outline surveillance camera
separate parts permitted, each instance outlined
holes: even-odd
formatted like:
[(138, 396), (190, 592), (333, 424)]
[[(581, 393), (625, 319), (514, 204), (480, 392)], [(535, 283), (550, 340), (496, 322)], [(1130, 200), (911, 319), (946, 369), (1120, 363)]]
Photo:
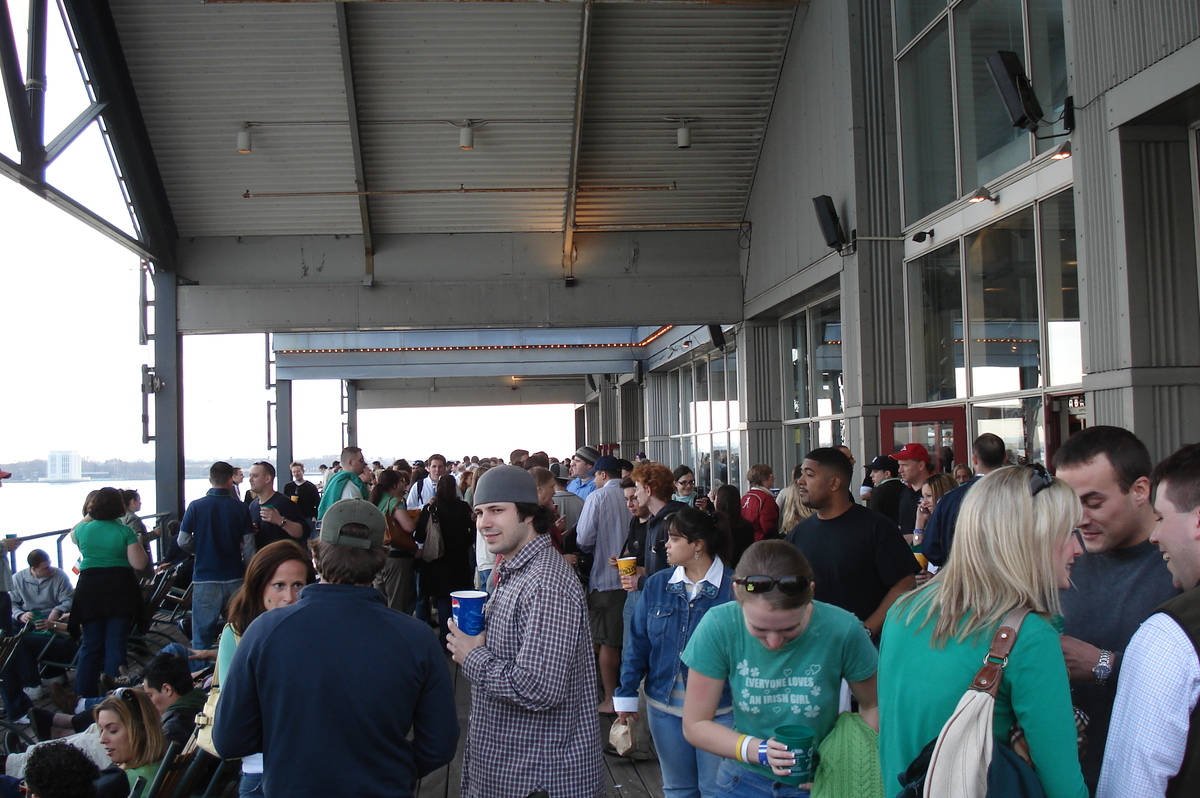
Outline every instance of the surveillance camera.
[(915, 243), (922, 243), (929, 239), (933, 238), (934, 234), (933, 229), (928, 231), (920, 231), (913, 235), (911, 240)]

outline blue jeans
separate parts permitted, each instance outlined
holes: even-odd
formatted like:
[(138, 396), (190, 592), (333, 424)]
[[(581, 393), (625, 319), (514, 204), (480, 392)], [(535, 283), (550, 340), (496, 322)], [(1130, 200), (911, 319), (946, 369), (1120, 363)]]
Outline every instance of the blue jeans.
[(630, 643), (632, 616), (634, 611), (638, 604), (642, 594), (642, 590), (634, 590), (627, 593), (623, 611), (623, 642), (625, 647), (629, 647)]
[(83, 624), (75, 692), (82, 697), (94, 697), (100, 695), (98, 680), (101, 672), (117, 678), (120, 674), (120, 666), (125, 663), (127, 639), (133, 626), (134, 618), (125, 616), (94, 619)]
[[(681, 718), (651, 706), (647, 709), (649, 727), (658, 756), (662, 777), (664, 798), (713, 798), (716, 794), (716, 779), (722, 757), (698, 749), (687, 742), (683, 735)], [(715, 716), (716, 722), (731, 728), (733, 724), (733, 713)]]
[(722, 759), (717, 776), (717, 796), (731, 796), (735, 798), (809, 798), (810, 790), (777, 782), (767, 777), (751, 771), (731, 759)]
[(242, 773), (238, 791), (239, 798), (263, 798), (264, 794), (262, 786), (263, 773)]
[(193, 583), (192, 618), (192, 648), (197, 650), (214, 649), (216, 645), (221, 627), (222, 610), (241, 584), (243, 580), (236, 581)]

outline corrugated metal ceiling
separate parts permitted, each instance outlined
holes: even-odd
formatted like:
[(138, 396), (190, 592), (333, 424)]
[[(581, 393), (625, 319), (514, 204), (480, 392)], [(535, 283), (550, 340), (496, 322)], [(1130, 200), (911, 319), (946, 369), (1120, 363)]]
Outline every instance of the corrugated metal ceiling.
[[(585, 5), (575, 2), (384, 2), (347, 4), (345, 12), (366, 189), (375, 192), (469, 189), (554, 189), (524, 192), (372, 195), (367, 204), (373, 233), (562, 230), (567, 217), (578, 69)], [(355, 192), (355, 164), (337, 12), (333, 3), (198, 3), (181, 0), (111, 0), (113, 14), (181, 236), (361, 234), (362, 219)], [(594, 5), (579, 150), (576, 224), (587, 227), (726, 226), (741, 221), (797, 4), (791, 3), (733, 4), (600, 2)], [(692, 148), (676, 149), (674, 117), (692, 120)], [(474, 150), (459, 150), (457, 128), (468, 119), (476, 124)], [(253, 153), (235, 153), (237, 132), (250, 122)], [(602, 188), (672, 185), (673, 191), (606, 191)], [(242, 199), (243, 192), (307, 195)]]

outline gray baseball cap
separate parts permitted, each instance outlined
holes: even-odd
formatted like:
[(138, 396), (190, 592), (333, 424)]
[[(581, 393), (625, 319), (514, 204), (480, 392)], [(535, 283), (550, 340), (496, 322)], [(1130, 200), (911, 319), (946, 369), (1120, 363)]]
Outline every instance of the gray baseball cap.
[(521, 467), (505, 465), (491, 468), (478, 480), (473, 497), (474, 505), (504, 502), (538, 504), (536, 481), (530, 473)]
[[(361, 499), (342, 499), (330, 506), (321, 520), (320, 540), (324, 543), (366, 549), (382, 548), (386, 527), (385, 519), (381, 511), (369, 502)], [(367, 539), (341, 534), (342, 527), (349, 523), (357, 523), (366, 526), (369, 531)]]

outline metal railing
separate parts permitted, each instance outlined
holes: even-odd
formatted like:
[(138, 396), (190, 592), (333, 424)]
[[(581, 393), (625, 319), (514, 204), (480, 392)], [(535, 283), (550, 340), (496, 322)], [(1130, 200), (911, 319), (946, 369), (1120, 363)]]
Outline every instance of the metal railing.
[[(56, 556), (57, 557), (56, 566), (60, 569), (64, 569), (63, 552), (63, 542), (73, 529), (67, 528), (47, 532), (18, 536), (17, 540), (22, 543), (51, 537), (55, 537)], [(158, 528), (172, 514), (163, 512), (150, 515), (138, 516), (142, 521), (153, 520), (153, 525), (147, 524), (148, 528), (153, 529)], [(7, 552), (11, 569), (14, 575), (18, 570), (15, 550)], [(162, 552), (163, 538), (161, 534), (156, 540), (157, 561), (162, 559)]]

